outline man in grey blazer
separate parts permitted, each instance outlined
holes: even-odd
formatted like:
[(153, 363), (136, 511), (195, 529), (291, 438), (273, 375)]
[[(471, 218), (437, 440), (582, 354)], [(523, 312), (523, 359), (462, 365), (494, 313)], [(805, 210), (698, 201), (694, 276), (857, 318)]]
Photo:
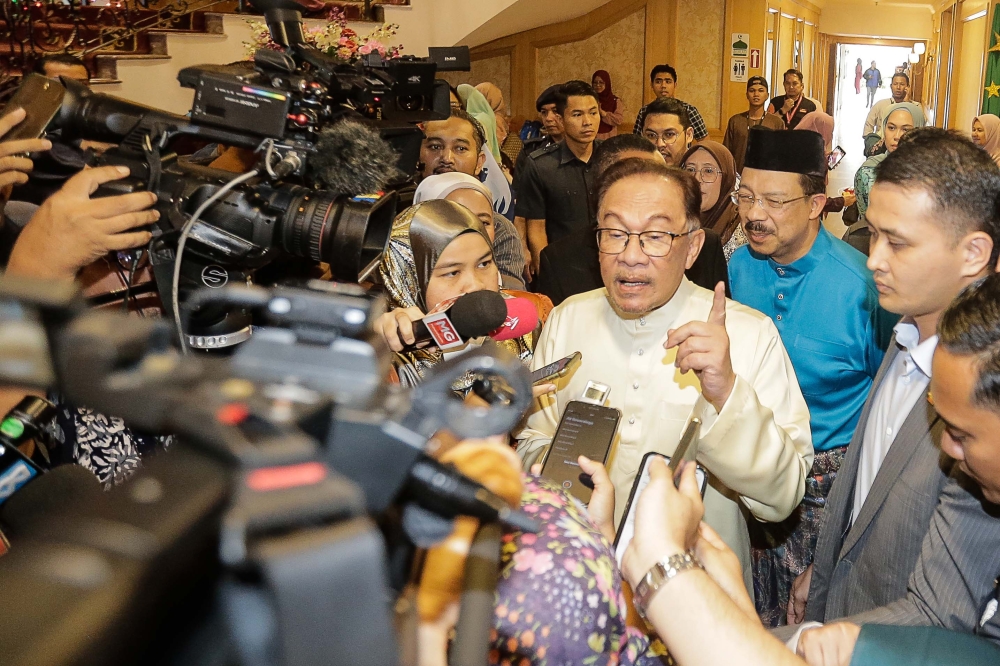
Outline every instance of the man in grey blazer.
[[(992, 273), (959, 296), (943, 315), (937, 329), (940, 341), (934, 356), (931, 388), (944, 428), (940, 442), (943, 452), (958, 462), (945, 486), (910, 580), (907, 596), (889, 604), (820, 629), (804, 631), (796, 649), (811, 665), (846, 663), (862, 624), (920, 625), (941, 627), (1000, 643), (1000, 487), (1000, 274)], [(960, 655), (952, 655), (950, 663), (964, 663)]]
[[(1000, 246), (1000, 170), (966, 138), (933, 128), (913, 132), (880, 166), (867, 217), (872, 236), (868, 267), (872, 270), (884, 309), (903, 315), (865, 407), (843, 465), (832, 488), (812, 567), (795, 582), (787, 613), (790, 624), (806, 620), (826, 622), (879, 608), (903, 598), (950, 469), (936, 445), (944, 425), (927, 398), (939, 318), (947, 306), (963, 288), (993, 270)], [(945, 548), (960, 547), (972, 536), (951, 532)]]

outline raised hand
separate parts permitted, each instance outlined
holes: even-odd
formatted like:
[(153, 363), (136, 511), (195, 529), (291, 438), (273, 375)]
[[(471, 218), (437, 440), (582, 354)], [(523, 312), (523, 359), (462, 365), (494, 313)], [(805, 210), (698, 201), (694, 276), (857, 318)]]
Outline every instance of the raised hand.
[[(33, 168), (33, 161), (24, 155), (29, 153), (50, 150), (52, 143), (45, 139), (25, 139), (12, 141), (0, 141), (0, 192), (0, 206), (9, 196), (10, 188), (14, 185), (27, 183), (28, 174)], [(21, 108), (17, 108), (0, 118), (0, 139), (26, 118), (26, 111)]]
[(680, 487), (675, 488), (673, 476), (663, 458), (655, 457), (649, 464), (650, 482), (642, 492), (637, 506), (634, 536), (627, 548), (622, 563), (622, 572), (634, 588), (656, 562), (673, 555), (683, 553), (695, 545), (704, 511), (704, 507), (696, 477), (696, 464), (688, 462), (682, 464)]
[(730, 342), (726, 327), (726, 308), (725, 285), (721, 282), (716, 285), (712, 309), (706, 322), (693, 321), (669, 332), (664, 349), (677, 348), (676, 365), (682, 374), (694, 371), (700, 382), (703, 396), (720, 413), (735, 386), (735, 376), (730, 359)]
[(42, 278), (72, 280), (78, 271), (110, 251), (124, 250), (145, 245), (151, 238), (151, 232), (141, 228), (159, 220), (159, 212), (149, 209), (156, 201), (156, 196), (149, 192), (138, 192), (108, 197), (90, 198), (101, 184), (126, 177), (130, 171), (124, 167), (105, 166), (81, 171), (68, 180), (59, 191), (47, 199), (35, 213), (20, 235), (12, 251), (8, 267), (8, 273)]

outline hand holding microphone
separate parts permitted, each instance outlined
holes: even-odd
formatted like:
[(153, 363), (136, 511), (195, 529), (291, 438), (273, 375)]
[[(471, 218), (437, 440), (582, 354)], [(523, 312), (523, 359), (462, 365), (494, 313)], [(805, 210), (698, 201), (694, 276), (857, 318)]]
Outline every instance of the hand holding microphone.
[(514, 339), (529, 333), (537, 326), (538, 318), (534, 305), (525, 298), (506, 299), (499, 293), (486, 290), (468, 293), (440, 304), (427, 316), (418, 308), (401, 308), (382, 315), (373, 325), (374, 331), (384, 337), (391, 350), (398, 352), (426, 348), (434, 346), (445, 350), (461, 346), (471, 339), (488, 336), (497, 341)]

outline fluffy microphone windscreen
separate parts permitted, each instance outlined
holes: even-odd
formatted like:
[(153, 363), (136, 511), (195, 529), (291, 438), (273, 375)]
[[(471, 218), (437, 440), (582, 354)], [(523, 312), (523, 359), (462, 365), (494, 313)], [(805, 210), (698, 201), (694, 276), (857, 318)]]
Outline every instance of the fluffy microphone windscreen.
[(383, 140), (377, 131), (357, 121), (345, 120), (333, 124), (322, 131), (317, 141), (315, 154), (310, 157), (310, 170), (325, 188), (340, 194), (351, 195), (369, 194), (383, 191), (387, 183), (398, 176), (397, 162), (398, 156), (389, 144)]
[(459, 335), (466, 340), (488, 335), (493, 330), (503, 325), (508, 312), (505, 300), (499, 293), (485, 290), (466, 294), (457, 299), (449, 310), (448, 315)]
[(535, 306), (530, 300), (523, 298), (505, 299), (506, 313), (505, 320), (502, 325), (490, 333), (490, 337), (497, 341), (503, 341), (518, 338), (529, 333), (534, 330), (538, 323), (538, 315)]

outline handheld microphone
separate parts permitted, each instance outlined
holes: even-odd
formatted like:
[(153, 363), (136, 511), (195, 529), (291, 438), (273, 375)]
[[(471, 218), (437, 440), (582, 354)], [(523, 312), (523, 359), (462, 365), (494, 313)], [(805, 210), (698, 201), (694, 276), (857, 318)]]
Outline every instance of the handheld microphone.
[(519, 338), (533, 331), (538, 324), (538, 316), (536, 308), (532, 302), (524, 298), (504, 299), (507, 312), (506, 317), (503, 324), (488, 334), (494, 341), (502, 341)]
[(412, 350), (422, 343), (431, 342), (440, 349), (446, 350), (461, 346), (469, 339), (485, 336), (504, 325), (507, 315), (507, 305), (505, 300), (499, 293), (485, 290), (462, 295), (451, 302), (442, 303), (431, 312), (420, 320), (413, 322), (415, 343), (406, 347), (407, 350)]

